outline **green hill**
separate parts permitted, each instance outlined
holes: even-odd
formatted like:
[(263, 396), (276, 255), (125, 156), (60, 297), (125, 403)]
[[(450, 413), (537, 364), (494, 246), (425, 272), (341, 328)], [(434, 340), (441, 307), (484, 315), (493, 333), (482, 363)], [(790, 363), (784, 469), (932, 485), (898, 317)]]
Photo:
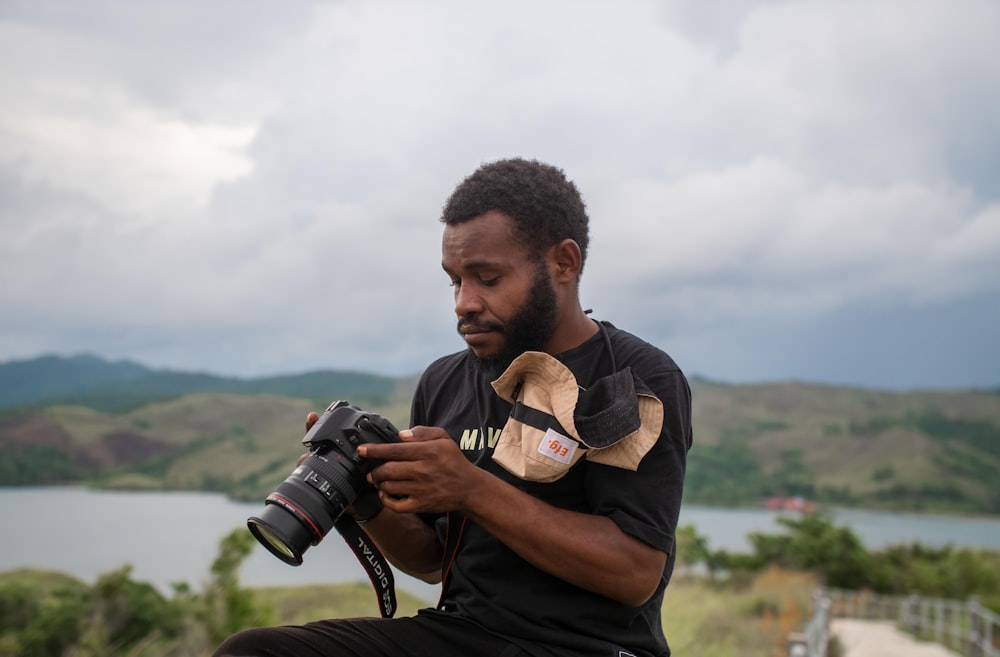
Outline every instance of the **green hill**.
[(889, 392), (799, 383), (781, 383), (734, 386), (693, 380), (695, 447), (690, 454), (686, 499), (713, 504), (738, 504), (768, 496), (803, 496), (823, 503), (878, 508), (1000, 514), (1000, 395), (994, 392), (958, 391)]
[[(0, 419), (0, 447), (6, 456), (0, 463), (0, 485), (34, 485), (84, 482), (103, 487), (115, 488), (225, 491), (235, 497), (259, 499), (289, 474), (297, 457), (306, 450), (301, 443), (307, 412), (324, 409), (308, 400), (272, 395), (240, 395), (216, 393), (199, 393), (146, 405), (123, 413), (110, 413), (81, 406), (55, 405), (41, 409), (9, 413)], [(409, 410), (404, 400), (388, 401), (380, 405), (366, 404), (365, 408), (385, 415), (398, 425), (406, 425)], [(332, 391), (333, 399), (342, 398)]]
[[(687, 502), (723, 505), (755, 505), (769, 496), (802, 496), (823, 504), (890, 509), (1000, 514), (1000, 393), (984, 391), (927, 391), (893, 392), (801, 383), (727, 385), (693, 378), (695, 445), (690, 454), (685, 496)], [(217, 490), (244, 499), (259, 499), (285, 478), (301, 452), (305, 415), (341, 398), (387, 416), (397, 427), (407, 425), (409, 400), (415, 381), (347, 372), (321, 372), (269, 379), (241, 380), (157, 372), (127, 366), (125, 375), (139, 378), (79, 385), (59, 403), (9, 408), (0, 415), (0, 485), (79, 483), (106, 487)]]

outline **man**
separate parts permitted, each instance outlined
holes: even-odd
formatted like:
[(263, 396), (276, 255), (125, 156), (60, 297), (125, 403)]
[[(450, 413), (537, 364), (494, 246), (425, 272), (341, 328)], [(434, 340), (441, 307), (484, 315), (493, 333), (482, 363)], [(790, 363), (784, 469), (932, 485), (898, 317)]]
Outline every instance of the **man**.
[[(401, 444), (365, 444), (358, 449), (364, 457), (388, 461), (368, 474), (383, 504), (362, 526), (397, 568), (443, 587), (439, 604), (412, 618), (329, 620), (298, 627), (247, 630), (230, 638), (215, 655), (304, 657), (446, 655), (645, 657), (670, 655), (660, 622), (660, 607), (674, 564), (674, 536), (680, 507), (686, 455), (691, 443), (690, 390), (682, 372), (664, 352), (613, 326), (592, 320), (581, 307), (577, 288), (588, 248), (588, 219), (578, 189), (558, 169), (538, 162), (515, 159), (485, 164), (457, 187), (443, 210), (442, 267), (453, 285), (458, 329), (468, 349), (436, 360), (422, 375), (413, 400), (410, 429), (400, 432)], [(640, 461), (627, 468), (582, 458), (551, 480), (516, 474), (493, 458), (497, 443), (514, 407), (490, 384), (527, 351), (572, 372), (574, 393), (630, 367), (638, 387), (651, 393), (662, 407), (662, 419)]]

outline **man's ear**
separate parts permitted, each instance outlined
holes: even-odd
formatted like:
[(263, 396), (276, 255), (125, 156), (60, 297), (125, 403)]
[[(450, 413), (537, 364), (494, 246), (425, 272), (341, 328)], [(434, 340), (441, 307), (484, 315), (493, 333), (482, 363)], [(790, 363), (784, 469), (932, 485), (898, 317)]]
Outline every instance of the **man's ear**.
[(554, 281), (560, 283), (577, 282), (582, 268), (582, 253), (580, 247), (574, 240), (567, 238), (552, 247), (550, 253), (553, 270)]

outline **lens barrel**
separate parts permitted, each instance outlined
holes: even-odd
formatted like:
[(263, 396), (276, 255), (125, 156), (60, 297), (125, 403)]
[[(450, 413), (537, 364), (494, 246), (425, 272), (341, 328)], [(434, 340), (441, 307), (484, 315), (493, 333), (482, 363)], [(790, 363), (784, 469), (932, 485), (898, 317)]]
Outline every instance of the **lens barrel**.
[(265, 500), (265, 507), (259, 516), (250, 517), (247, 522), (249, 530), (262, 545), (278, 558), (291, 565), (301, 565), (304, 553), (310, 545), (317, 545), (327, 534), (346, 508), (353, 503), (367, 485), (365, 474), (378, 463), (360, 458), (356, 449), (361, 443), (398, 441), (398, 431), (385, 418), (367, 413), (347, 402), (333, 402), (302, 440), (313, 449), (298, 466)]
[(288, 564), (298, 566), (303, 562), (303, 554), (305, 547), (311, 543), (311, 539), (303, 524), (292, 514), (280, 511), (274, 507), (267, 505), (259, 517), (254, 516), (248, 519), (248, 528), (255, 538), (272, 554)]
[(325, 537), (341, 514), (357, 497), (358, 491), (352, 481), (363, 481), (364, 474), (353, 460), (334, 450), (325, 452), (321, 450), (309, 455), (265, 500), (265, 507), (260, 516), (248, 518), (248, 528), (258, 541), (278, 558), (292, 565), (301, 565), (304, 553), (310, 545), (316, 545)]

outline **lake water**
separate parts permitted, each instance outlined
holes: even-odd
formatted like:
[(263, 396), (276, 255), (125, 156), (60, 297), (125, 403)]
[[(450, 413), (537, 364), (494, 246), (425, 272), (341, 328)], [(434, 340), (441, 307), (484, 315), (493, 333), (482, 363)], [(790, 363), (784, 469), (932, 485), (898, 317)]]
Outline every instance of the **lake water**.
[[(186, 582), (197, 589), (206, 581), (221, 538), (236, 527), (245, 527), (246, 517), (259, 513), (264, 504), (235, 502), (216, 494), (179, 492), (112, 492), (72, 488), (0, 488), (0, 572), (22, 567), (38, 567), (66, 572), (92, 584), (100, 574), (129, 563), (133, 565), (132, 579), (149, 582), (166, 593), (173, 582)], [(1000, 550), (1000, 518), (978, 518), (840, 510), (831, 513), (836, 525), (850, 527), (869, 549), (916, 541), (932, 546), (982, 547)], [(289, 567), (258, 545), (240, 570), (241, 583), (250, 586), (286, 585), (335, 582), (366, 581), (364, 572), (341, 538), (334, 532), (306, 552), (303, 566)], [(681, 525), (693, 525), (714, 549), (748, 550), (747, 534), (751, 532), (780, 533), (783, 528), (774, 520), (781, 514), (763, 509), (722, 509), (688, 505), (682, 509)], [(436, 601), (437, 588), (396, 572), (397, 587), (430, 602)]]

